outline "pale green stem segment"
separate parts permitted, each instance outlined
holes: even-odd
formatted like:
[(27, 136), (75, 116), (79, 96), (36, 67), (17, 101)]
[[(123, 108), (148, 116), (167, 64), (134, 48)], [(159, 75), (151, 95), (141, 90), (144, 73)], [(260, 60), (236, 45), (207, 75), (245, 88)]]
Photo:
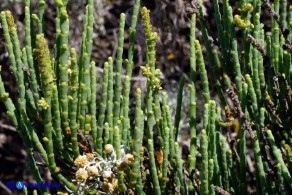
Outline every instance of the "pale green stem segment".
[[(168, 167), (169, 159), (168, 161), (169, 153), (169, 130), (170, 130), (168, 126), (167, 128), (167, 123), (163, 133), (164, 140), (163, 149), (163, 156), (162, 175), (162, 179), (161, 183), (162, 195), (165, 192), (166, 188), (166, 184), (168, 177), (167, 178)], [(166, 122), (166, 120), (164, 117), (164, 121)]]
[(196, 55), (199, 68), (201, 80), (202, 80), (203, 92), (204, 102), (207, 103), (209, 102), (210, 98), (209, 85), (207, 73), (205, 66), (205, 65), (204, 61), (200, 44), (198, 40), (196, 40), (195, 43)]
[[(78, 127), (77, 118), (78, 96), (78, 69), (76, 56), (76, 52), (74, 48), (73, 47), (70, 51), (70, 68), (71, 74), (69, 71), (69, 77), (70, 85), (69, 87), (70, 91), (70, 95), (68, 96), (69, 104), (69, 113), (71, 137), (72, 150), (73, 152), (74, 158), (77, 158), (79, 155), (79, 150), (77, 141), (77, 131)], [(93, 130), (92, 128), (93, 138), (94, 141), (97, 138), (93, 136), (96, 135), (96, 132), (94, 128)]]
[(122, 143), (124, 144), (126, 141), (126, 136), (128, 135), (128, 131), (130, 127), (130, 122), (128, 114), (129, 110), (129, 97), (130, 93), (131, 81), (132, 73), (134, 64), (133, 60), (134, 54), (135, 36), (137, 20), (140, 7), (140, 0), (135, 0), (133, 10), (133, 14), (131, 18), (131, 25), (129, 29), (129, 40), (128, 57), (126, 61), (126, 75), (124, 83), (124, 89), (122, 99), (122, 103), (120, 111), (121, 112), (120, 114), (122, 122)]
[(143, 194), (143, 190), (142, 177), (140, 171), (140, 162), (141, 160), (140, 153), (142, 146), (142, 142), (144, 127), (144, 116), (143, 112), (141, 108), (141, 89), (138, 88), (136, 91), (136, 98), (135, 119), (135, 123), (134, 142), (133, 151), (132, 153), (134, 157), (134, 161), (132, 165), (132, 168), (130, 178), (130, 186), (135, 189), (135, 193), (139, 195)]
[(209, 181), (209, 188), (208, 190), (210, 195), (215, 195), (213, 180), (214, 174), (214, 163), (213, 159), (210, 159), (208, 163), (208, 169), (209, 173), (208, 177)]
[(45, 4), (45, 0), (38, 0), (38, 24), (37, 22), (39, 32), (38, 33), (43, 35), (44, 33), (44, 20)]
[(185, 82), (185, 78), (183, 75), (180, 80), (177, 94), (177, 104), (176, 108), (174, 124), (175, 139), (176, 141), (178, 136), (179, 130), (179, 125), (181, 118), (182, 101), (183, 99), (183, 91)]
[(230, 181), (228, 170), (227, 154), (226, 149), (226, 140), (224, 137), (220, 139), (220, 141), (219, 145), (221, 149), (222, 168), (222, 171), (223, 187), (226, 191), (230, 191), (229, 181)]
[[(240, 192), (241, 194), (245, 194), (246, 192), (246, 172), (247, 168), (246, 155), (246, 129), (243, 129), (243, 123), (247, 122), (247, 119), (241, 118), (240, 121), (240, 131), (239, 146), (240, 160), (239, 164), (240, 168), (240, 184), (239, 182), (240, 188)], [(251, 79), (249, 75), (246, 75), (247, 81), (247, 83), (244, 83), (242, 87), (241, 102), (241, 108), (243, 113), (245, 114), (249, 113), (247, 111), (247, 96), (248, 92), (250, 94), (255, 93), (253, 88)], [(256, 102), (255, 105), (257, 105)]]
[(280, 163), (278, 163), (277, 166), (277, 174), (279, 185), (279, 190), (282, 195), (287, 195), (288, 193), (285, 182), (283, 175), (282, 167)]
[(90, 114), (86, 114), (85, 117), (85, 121), (84, 132), (83, 136), (84, 134), (85, 138), (89, 139), (89, 133), (91, 129), (91, 120), (92, 116)]
[[(260, 106), (261, 104), (262, 96), (261, 91), (259, 75), (259, 69), (260, 65), (259, 62), (260, 54), (257, 48), (253, 47), (251, 48), (252, 60), (252, 78), (253, 84), (257, 98), (257, 102)], [(260, 15), (258, 12), (254, 17), (254, 23), (255, 29), (254, 33), (254, 37), (257, 41), (259, 39), (260, 27)]]
[[(10, 65), (10, 67), (9, 67), (13, 74), (16, 80), (17, 81), (18, 81), (16, 65), (16, 61), (11, 38), (9, 31), (8, 24), (8, 20), (4, 11), (2, 11), (1, 14), (1, 23), (3, 31), (3, 34), (5, 41), (6, 48), (8, 53)], [(12, 21), (13, 23), (15, 22), (13, 21)]]
[(58, 93), (57, 86), (53, 84), (52, 87), (52, 107), (53, 123), (54, 121), (53, 125), (55, 133), (56, 139), (56, 145), (58, 149), (59, 150), (64, 152), (63, 137), (61, 124), (61, 120), (59, 108)]
[(271, 131), (272, 130), (267, 130), (267, 137), (271, 146), (271, 148), (277, 162), (278, 163), (280, 163), (282, 171), (283, 176), (285, 179), (289, 188), (292, 189), (292, 178), (287, 167), (284, 162), (282, 154), (280, 150), (276, 145), (274, 137)]
[(133, 9), (133, 13), (131, 19), (131, 24), (129, 30), (129, 41), (128, 56), (127, 73), (128, 76), (131, 76), (132, 68), (133, 64), (134, 50), (136, 27), (138, 16), (139, 11), (140, 7), (140, 0), (135, 0), (134, 3)]
[(223, 107), (225, 107), (227, 106), (226, 99), (225, 99), (223, 90), (224, 90), (221, 79), (220, 80), (220, 75), (218, 75), (218, 73), (221, 68), (221, 64), (219, 59), (218, 52), (215, 48), (212, 53), (214, 57), (214, 63), (212, 67), (215, 83), (216, 88), (220, 99), (220, 103), (221, 103)]
[(239, 190), (238, 188), (239, 184), (237, 174), (239, 174), (235, 171), (237, 171), (235, 165), (234, 167), (233, 155), (231, 150), (230, 148), (227, 152), (228, 169), (228, 172), (230, 176), (229, 175), (229, 179), (231, 186), (231, 191), (234, 191), (235, 194), (239, 194)]
[[(216, 25), (218, 33), (218, 38), (221, 48), (221, 50), (223, 54), (223, 66), (222, 68), (226, 71), (229, 64), (228, 54), (227, 52), (228, 42), (228, 38), (227, 40), (225, 35), (227, 31), (228, 33), (229, 31), (229, 30), (226, 24), (228, 20), (226, 20), (227, 15), (228, 14), (224, 13), (224, 20), (222, 20), (221, 14), (219, 10), (219, 5), (218, 0), (214, 0), (213, 2), (215, 14)], [(222, 11), (226, 12), (226, 6), (224, 6), (224, 10)], [(224, 30), (223, 27), (222, 22), (224, 25)], [(223, 4), (226, 5), (226, 3)], [(222, 1), (225, 2), (227, 1)], [(201, 16), (202, 18), (202, 15)]]
[(183, 173), (182, 159), (181, 161), (180, 155), (179, 146), (177, 142), (174, 143), (175, 151), (176, 168), (176, 170), (177, 168), (176, 173), (178, 177), (180, 182), (180, 186), (176, 186), (180, 189), (181, 194), (185, 194), (186, 193), (185, 189), (186, 191), (186, 185)]
[(108, 82), (107, 95), (107, 99), (106, 120), (109, 125), (109, 128), (113, 128), (113, 100), (114, 92), (113, 87), (114, 89), (113, 83), (114, 85), (113, 81), (114, 77), (113, 76), (113, 60), (110, 56), (108, 59), (109, 66), (108, 75)]
[(257, 98), (253, 84), (251, 78), (249, 74), (246, 74), (245, 77), (248, 87), (248, 94), (251, 99), (252, 103), (252, 105), (253, 115), (254, 113), (256, 117), (257, 115), (258, 109)]
[(28, 64), (27, 59), (27, 55), (26, 48), (23, 48), (22, 50), (22, 54), (21, 58), (23, 63), (23, 65), (22, 69), (25, 74), (24, 75), (25, 94), (27, 101), (28, 105), (27, 106), (27, 110), (32, 109), (31, 112), (35, 114), (33, 115), (37, 115), (36, 112), (37, 112), (36, 103), (34, 99), (32, 90), (30, 88), (30, 83), (31, 83), (29, 70), (27, 69), (26, 64)]
[[(6, 12), (1, 12), (1, 22), (2, 20), (4, 34), (6, 34), (5, 39), (5, 41), (12, 43), (11, 48), (11, 55), (14, 56), (14, 60), (12, 60), (12, 63), (15, 62), (15, 76), (17, 81), (19, 92), (19, 102), (20, 110), (26, 110), (25, 88), (24, 80), (23, 67), (23, 66), (21, 58), (21, 52), (20, 45), (17, 33), (16, 25), (14, 21), (13, 17), (10, 11), (4, 11)], [(10, 41), (8, 40), (6, 39), (10, 39)]]
[(27, 64), (29, 68), (30, 79), (30, 83), (31, 85), (34, 98), (35, 102), (38, 102), (39, 98), (39, 90), (38, 79), (36, 75), (36, 71), (33, 58), (32, 46), (31, 29), (32, 29), (31, 14), (30, 6), (31, 6), (30, 0), (25, 1), (26, 5), (25, 6), (25, 47), (27, 55)]
[[(189, 161), (189, 173), (190, 173), (195, 169), (196, 163), (196, 111), (196, 89), (195, 85), (196, 81), (196, 54), (195, 43), (196, 37), (195, 39), (196, 25), (196, 14), (192, 14), (191, 19), (190, 40), (190, 67), (191, 71), (190, 76), (190, 83), (188, 86), (190, 94), (190, 108), (189, 112), (190, 118), (189, 122), (190, 130), (190, 153), (188, 157)], [(191, 181), (189, 181), (188, 186), (188, 190), (191, 194), (195, 193), (195, 190)]]
[[(196, 133), (196, 103), (195, 90), (194, 86), (190, 84), (189, 86), (190, 96), (190, 119), (189, 123), (190, 127), (190, 153), (188, 159), (189, 157), (189, 172), (191, 172), (195, 169), (196, 161), (196, 140), (197, 140)], [(191, 187), (190, 192), (194, 190)], [(191, 185), (193, 184), (188, 184)]]
[(262, 160), (261, 151), (259, 143), (259, 138), (256, 131), (254, 131), (254, 136), (255, 134), (254, 141), (254, 153), (256, 165), (256, 169), (258, 177), (259, 177), (260, 183), (260, 188), (262, 192), (262, 194), (268, 194), (267, 187), (266, 173), (265, 172), (263, 162)]
[[(91, 86), (91, 94), (89, 108), (89, 112), (91, 116), (91, 131), (93, 138), (93, 140), (96, 140), (97, 131), (97, 127), (96, 110), (96, 94), (97, 92), (96, 87), (97, 89), (96, 81), (97, 83), (96, 71), (95, 62), (91, 62), (90, 75), (90, 80), (91, 78), (90, 84), (91, 82), (90, 88)], [(95, 142), (94, 144), (96, 144)], [(95, 149), (95, 146), (94, 147)]]
[(242, 95), (242, 76), (240, 66), (239, 58), (238, 56), (237, 43), (236, 39), (233, 39), (232, 44), (232, 51), (231, 51), (233, 63), (233, 69), (235, 73), (235, 81), (237, 92), (238, 90), (239, 99), (241, 99)]
[(117, 121), (119, 120), (120, 112), (121, 97), (122, 89), (122, 76), (121, 78), (122, 72), (122, 64), (123, 58), (122, 60), (123, 52), (124, 38), (125, 18), (125, 14), (121, 14), (120, 17), (119, 29), (118, 36), (118, 44), (116, 60), (115, 80), (114, 99), (114, 117), (113, 124), (116, 125), (117, 125)]
[(205, 103), (204, 105), (203, 118), (203, 129), (205, 129), (208, 135), (209, 133), (208, 125), (209, 123), (209, 103)]
[(101, 155), (102, 153), (102, 149), (103, 139), (102, 134), (103, 136), (103, 123), (104, 123), (107, 99), (108, 93), (107, 95), (108, 85), (108, 79), (109, 67), (109, 63), (107, 62), (105, 62), (104, 67), (103, 77), (102, 84), (102, 91), (99, 109), (99, 115), (97, 121), (97, 133), (96, 140), (94, 140), (95, 149), (97, 153)]
[[(114, 130), (114, 148), (116, 152), (116, 158), (119, 159), (121, 158), (121, 142), (120, 131), (117, 125), (116, 127), (115, 125)], [(124, 176), (123, 171), (119, 170), (121, 171), (118, 171), (117, 175), (118, 183), (118, 187), (120, 192), (124, 192), (128, 189), (127, 188), (124, 182)]]
[(85, 125), (85, 118), (87, 107), (88, 107), (91, 95), (91, 91), (90, 84), (90, 59), (92, 51), (93, 37), (93, 22), (94, 18), (93, 13), (93, 0), (88, 0), (88, 3), (86, 7), (86, 13), (84, 17), (84, 24), (83, 28), (82, 37), (81, 52), (79, 60), (79, 81), (78, 102), (78, 112), (77, 110), (78, 115), (79, 127), (81, 130), (81, 132), (84, 131)]
[(203, 129), (201, 132), (200, 147), (201, 147), (200, 151), (201, 155), (201, 161), (200, 178), (200, 182), (201, 180), (200, 187), (200, 194), (204, 195), (208, 195), (209, 193), (209, 181), (208, 176), (209, 172), (208, 168), (208, 138), (205, 130)]
[(149, 155), (150, 167), (152, 168), (150, 168), (153, 186), (155, 194), (160, 195), (161, 193), (161, 189), (159, 183), (157, 172), (156, 164), (155, 163), (154, 150), (153, 141), (152, 139), (148, 139), (148, 149)]
[[(216, 178), (220, 177), (220, 173), (218, 160), (217, 155), (217, 145), (216, 140), (217, 142), (216, 135), (216, 117), (217, 119), (216, 112), (216, 103), (214, 100), (210, 100), (209, 103), (210, 107), (209, 112), (209, 122), (208, 129), (209, 144), (208, 148), (209, 148), (210, 159), (212, 159), (213, 163), (213, 169), (215, 170), (208, 170), (212, 171), (212, 177), (210, 179), (212, 178), (212, 181), (214, 181), (214, 184), (219, 180)], [(210, 189), (209, 188), (210, 193), (212, 192), (213, 194), (214, 190), (210, 191)], [(210, 183), (209, 185), (211, 185)]]
[[(277, 22), (273, 16), (271, 16), (272, 22), (272, 38), (271, 53), (272, 51), (271, 60), (272, 64), (275, 69), (276, 73), (277, 72), (279, 71), (280, 61), (279, 57), (280, 55), (280, 32), (279, 27), (277, 23)], [(279, 0), (275, 0), (273, 6), (274, 12), (277, 14), (279, 14)]]
[(57, 59), (56, 60), (58, 72), (57, 73), (58, 83), (59, 99), (60, 103), (62, 127), (64, 135), (70, 135), (71, 133), (68, 118), (68, 80), (69, 82), (68, 75), (68, 65), (69, 51), (68, 47), (69, 33), (69, 17), (65, 6), (60, 0), (56, 0), (56, 4), (59, 10), (59, 14), (58, 16), (60, 23), (60, 31), (58, 40), (59, 40), (57, 47), (59, 47), (59, 58)]

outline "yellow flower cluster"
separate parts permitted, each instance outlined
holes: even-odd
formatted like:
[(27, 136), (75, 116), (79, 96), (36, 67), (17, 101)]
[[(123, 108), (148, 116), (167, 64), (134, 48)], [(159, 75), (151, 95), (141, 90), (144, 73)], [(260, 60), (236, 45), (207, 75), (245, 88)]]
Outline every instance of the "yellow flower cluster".
[(239, 27), (242, 29), (244, 29), (250, 27), (251, 25), (250, 21), (245, 21), (240, 17), (242, 16), (236, 15), (234, 17), (234, 23)]
[(246, 3), (238, 10), (245, 13), (251, 11), (252, 11), (253, 7), (252, 4), (248, 3)]
[(15, 24), (14, 19), (10, 11), (5, 11), (6, 15), (7, 23), (9, 27), (9, 30), (12, 31), (12, 28), (16, 28)]
[(50, 52), (48, 46), (48, 44), (46, 40), (43, 35), (37, 35), (36, 38), (36, 47), (34, 50), (34, 52), (36, 56), (36, 60), (37, 60), (39, 65), (38, 67), (40, 71), (41, 75), (41, 80), (44, 85), (46, 85), (54, 81), (54, 77), (51, 60), (50, 56)]
[(43, 109), (43, 110), (47, 110), (49, 107), (49, 106), (45, 99), (43, 97), (38, 101), (38, 105), (37, 103), (38, 107), (39, 107)]
[(148, 78), (150, 79), (152, 86), (152, 87), (154, 91), (159, 91), (157, 90), (161, 89), (161, 82), (159, 78), (156, 77), (160, 75), (160, 71), (161, 70), (157, 69), (153, 72), (151, 72), (151, 70), (149, 66), (147, 65), (140, 67), (143, 75)]

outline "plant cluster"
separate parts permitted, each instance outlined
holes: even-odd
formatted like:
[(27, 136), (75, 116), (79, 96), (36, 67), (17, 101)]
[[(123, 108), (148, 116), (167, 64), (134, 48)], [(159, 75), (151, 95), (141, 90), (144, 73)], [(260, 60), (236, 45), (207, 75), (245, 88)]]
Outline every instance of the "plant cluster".
[[(22, 138), (27, 152), (28, 164), (37, 183), (43, 181), (33, 153), (38, 151), (52, 175), (53, 179), (61, 182), (67, 192), (79, 194), (196, 194), (246, 194), (254, 181), (257, 194), (288, 194), (292, 192), (292, 127), (292, 96), (291, 87), (292, 81), (291, 46), (292, 36), (292, 5), (288, 6), (287, 0), (279, 1), (241, 0), (232, 8), (227, 0), (213, 0), (216, 25), (218, 37), (210, 39), (213, 35), (208, 27), (204, 14), (202, 0), (186, 3), (186, 8), (190, 14), (190, 73), (188, 81), (189, 97), (189, 116), (190, 150), (186, 164), (181, 159), (178, 141), (183, 89), (186, 81), (182, 79), (179, 85), (175, 117), (171, 116), (166, 93), (161, 93), (160, 70), (155, 69), (156, 40), (157, 33), (153, 32), (147, 7), (140, 8), (140, 0), (135, 0), (129, 33), (129, 42), (127, 59), (123, 59), (125, 15), (121, 13), (119, 28), (117, 56), (114, 61), (111, 57), (104, 64), (101, 93), (98, 107), (96, 103), (96, 74), (95, 63), (90, 61), (92, 50), (93, 22), (93, 0), (88, 0), (85, 13), (80, 54), (78, 61), (75, 49), (69, 47), (69, 18), (66, 10), (67, 0), (55, 0), (57, 13), (56, 20), (56, 37), (54, 47), (50, 50), (44, 34), (45, 23), (43, 21), (45, 6), (45, 0), (38, 0), (38, 14), (32, 14), (30, 0), (25, 0), (25, 45), (21, 50), (15, 23), (10, 11), (1, 11), (1, 24), (10, 63), (10, 69), (17, 83), (19, 93), (18, 102), (13, 102), (5, 89), (4, 84), (0, 76), (0, 97), (6, 108), (8, 116)], [(141, 99), (141, 89), (136, 89), (135, 102), (135, 116), (132, 124), (129, 116), (131, 79), (134, 62), (135, 31), (139, 10), (145, 34), (146, 64), (140, 68), (147, 81), (146, 97)], [(203, 123), (202, 129), (197, 129), (197, 99), (196, 82), (201, 82), (204, 102)], [(261, 21), (264, 9), (268, 10), (271, 20), (271, 34)], [(219, 101), (210, 95), (209, 75), (213, 75)], [(249, 147), (253, 149), (253, 163), (254, 171), (250, 171), (247, 165), (249, 154)], [(199, 20), (203, 43), (196, 39), (196, 20)], [(125, 79), (122, 83), (122, 63), (126, 66)], [(205, 61), (209, 62), (212, 72), (207, 73)], [(207, 56), (203, 56), (202, 44), (206, 50)], [(42, 194), (48, 193), (43, 189), (39, 189)], [(236, 137), (232, 136), (231, 132), (237, 132)], [(153, 144), (159, 145), (158, 150)]]

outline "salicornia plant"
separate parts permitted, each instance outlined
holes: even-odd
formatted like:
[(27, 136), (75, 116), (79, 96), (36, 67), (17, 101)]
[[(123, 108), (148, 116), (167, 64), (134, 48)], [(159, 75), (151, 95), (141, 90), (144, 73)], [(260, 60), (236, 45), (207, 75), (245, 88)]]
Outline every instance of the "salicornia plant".
[[(172, 116), (167, 101), (167, 94), (161, 91), (160, 70), (155, 68), (156, 42), (158, 34), (153, 31), (148, 10), (144, 7), (140, 9), (140, 0), (135, 0), (129, 33), (129, 42), (127, 58), (123, 59), (125, 15), (120, 16), (116, 59), (110, 58), (104, 63), (101, 87), (101, 96), (96, 103), (97, 83), (95, 63), (91, 61), (93, 33), (93, 0), (88, 0), (83, 21), (83, 31), (79, 57), (69, 43), (69, 18), (66, 8), (68, 0), (55, 0), (56, 8), (56, 35), (53, 48), (49, 48), (44, 32), (45, 25), (44, 20), (45, 0), (38, 0), (38, 14), (32, 13), (30, 0), (24, 0), (25, 10), (25, 46), (21, 48), (15, 23), (11, 11), (1, 11), (1, 24), (7, 52), (9, 57), (10, 69), (18, 88), (18, 100), (14, 103), (5, 89), (4, 84), (0, 75), (0, 98), (7, 110), (7, 114), (23, 140), (27, 154), (29, 168), (37, 182), (43, 181), (33, 153), (38, 152), (55, 180), (61, 182), (63, 187), (58, 191), (76, 194), (249, 194), (248, 188), (256, 189), (256, 194), (290, 194), (292, 190), (292, 127), (292, 93), (291, 89), (292, 79), (291, 53), (292, 49), (292, 8), (286, 0), (280, 1), (240, 0), (232, 8), (227, 0), (213, 0), (217, 37), (213, 37), (214, 44), (210, 38), (213, 34), (205, 18), (202, 0), (185, 3), (186, 8), (190, 13), (190, 71), (188, 79), (181, 78), (177, 98), (176, 115)], [(131, 80), (134, 63), (135, 30), (140, 11), (145, 37), (146, 64), (140, 70), (147, 80), (145, 98), (142, 99), (142, 89), (136, 89), (134, 109), (135, 113), (134, 118), (129, 117)], [(185, 164), (181, 158), (178, 140), (181, 112), (189, 112), (189, 154)], [(197, 82), (201, 82), (204, 106), (203, 116), (197, 117)], [(188, 82), (190, 110), (182, 110), (183, 87)], [(260, 18), (266, 16), (263, 9), (268, 10), (271, 22), (271, 28), (265, 27)], [(214, 98), (210, 93), (210, 74), (214, 79), (217, 94)], [(198, 20), (203, 42), (196, 38), (196, 24)], [(202, 118), (202, 128), (198, 128), (197, 118)], [(124, 63), (126, 71), (122, 82), (122, 67)], [(42, 195), (47, 193), (46, 189), (39, 188)], [(207, 62), (213, 72), (207, 72)], [(207, 55), (203, 55), (204, 48)], [(154, 145), (159, 145), (158, 150)]]

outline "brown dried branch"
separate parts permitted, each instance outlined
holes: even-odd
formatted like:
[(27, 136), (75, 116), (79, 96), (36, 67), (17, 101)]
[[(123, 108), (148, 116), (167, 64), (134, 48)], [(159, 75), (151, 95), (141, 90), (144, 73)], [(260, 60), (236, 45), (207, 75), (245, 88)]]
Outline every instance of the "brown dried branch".
[(222, 188), (218, 186), (214, 186), (214, 190), (216, 194), (221, 195), (229, 195), (231, 194)]
[(253, 36), (249, 34), (247, 37), (247, 40), (262, 54), (262, 56), (266, 56), (266, 52), (263, 46), (260, 45), (260, 44)]

